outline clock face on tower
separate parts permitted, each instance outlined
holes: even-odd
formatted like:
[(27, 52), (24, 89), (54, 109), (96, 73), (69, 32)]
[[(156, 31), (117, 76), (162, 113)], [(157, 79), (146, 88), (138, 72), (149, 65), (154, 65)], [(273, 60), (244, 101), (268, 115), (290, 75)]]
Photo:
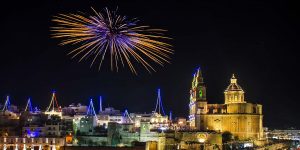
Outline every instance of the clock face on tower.
[(200, 89), (199, 92), (199, 97), (202, 98), (203, 94), (202, 89)]

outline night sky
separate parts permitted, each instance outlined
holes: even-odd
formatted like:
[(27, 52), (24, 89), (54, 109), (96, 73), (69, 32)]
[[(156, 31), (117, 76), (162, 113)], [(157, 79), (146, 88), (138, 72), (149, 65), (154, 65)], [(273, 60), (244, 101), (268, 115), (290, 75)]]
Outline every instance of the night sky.
[[(264, 126), (276, 128), (296, 127), (300, 125), (299, 100), (299, 56), (297, 52), (299, 48), (299, 16), (296, 11), (296, 6), (286, 1), (276, 1), (248, 0), (227, 2), (205, 1), (188, 1), (148, 0), (73, 0), (40, 0), (39, 2), (29, 1), (14, 1), (7, 3), (1, 2), (0, 9), (1, 20), (0, 49), (0, 103), (3, 103), (6, 95), (11, 95), (11, 103), (24, 106), (28, 96), (32, 97), (33, 104), (45, 109), (50, 100), (52, 90), (56, 89), (58, 101), (62, 106), (77, 102), (88, 104), (89, 98), (97, 98), (99, 94), (103, 96), (104, 106), (111, 106), (121, 110), (127, 109), (131, 112), (151, 112), (155, 106), (157, 88), (161, 88), (163, 102), (166, 111), (172, 110), (175, 117), (188, 115), (189, 91), (191, 86), (192, 76), (197, 67), (201, 67), (207, 87), (208, 103), (224, 103), (223, 93), (228, 84), (232, 73), (235, 73), (239, 83), (246, 93), (246, 101), (263, 104)], [(59, 40), (50, 38), (51, 17), (59, 13), (75, 13), (79, 11), (91, 13), (91, 6), (99, 11), (106, 7), (113, 9), (118, 8), (120, 14), (139, 18), (141, 24), (149, 25), (153, 27), (167, 29), (167, 35), (173, 38), (170, 43), (174, 45), (175, 53), (172, 57), (172, 63), (162, 67), (156, 66), (157, 72), (149, 74), (142, 68), (138, 69), (139, 75), (135, 76), (125, 68), (118, 73), (112, 72), (105, 67), (99, 72), (96, 67), (89, 69), (89, 62), (77, 63), (78, 59), (71, 59), (66, 54), (73, 47), (65, 46), (58, 46)]]

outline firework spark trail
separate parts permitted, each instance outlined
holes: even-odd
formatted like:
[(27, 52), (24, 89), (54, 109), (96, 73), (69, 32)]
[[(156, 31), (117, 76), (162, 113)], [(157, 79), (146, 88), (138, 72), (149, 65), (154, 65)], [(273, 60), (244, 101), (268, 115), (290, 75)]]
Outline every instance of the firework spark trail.
[(171, 39), (163, 35), (164, 30), (160, 29), (152, 29), (148, 26), (141, 26), (137, 25), (138, 20), (134, 19), (131, 20), (124, 16), (118, 15), (117, 16), (116, 11), (110, 11), (106, 8), (103, 12), (97, 12), (93, 9), (95, 15), (75, 14), (59, 14), (51, 20), (56, 23), (56, 26), (51, 28), (53, 38), (57, 38), (62, 39), (60, 45), (74, 45), (78, 47), (72, 50), (67, 54), (72, 55), (72, 58), (76, 57), (80, 57), (79, 62), (93, 56), (91, 66), (99, 60), (99, 70), (107, 54), (110, 55), (110, 61), (111, 71), (115, 68), (118, 72), (120, 62), (124, 68), (126, 62), (130, 69), (134, 74), (138, 74), (133, 64), (133, 60), (142, 65), (148, 72), (155, 71), (147, 59), (162, 66), (166, 63), (170, 63), (170, 55), (174, 53), (170, 44), (159, 40)]

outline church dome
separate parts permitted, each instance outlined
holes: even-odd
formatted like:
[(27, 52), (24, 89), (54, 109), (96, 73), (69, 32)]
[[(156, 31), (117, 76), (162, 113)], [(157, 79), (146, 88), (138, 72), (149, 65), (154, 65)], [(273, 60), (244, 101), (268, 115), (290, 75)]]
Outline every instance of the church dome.
[(234, 73), (232, 76), (230, 85), (227, 87), (225, 91), (227, 92), (230, 91), (243, 91), (243, 90), (240, 85), (237, 84), (237, 78), (236, 80)]
[(225, 95), (225, 104), (236, 103), (245, 103), (244, 98), (244, 92), (242, 88), (237, 84), (237, 80), (234, 75), (233, 73), (230, 84), (227, 88), (224, 93)]

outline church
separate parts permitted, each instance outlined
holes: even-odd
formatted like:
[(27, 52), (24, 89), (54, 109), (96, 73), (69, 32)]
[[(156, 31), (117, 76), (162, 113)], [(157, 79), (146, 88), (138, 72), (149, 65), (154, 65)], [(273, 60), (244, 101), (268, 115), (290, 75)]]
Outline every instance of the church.
[(235, 75), (232, 75), (229, 86), (225, 89), (224, 94), (224, 104), (209, 104), (206, 95), (206, 87), (204, 83), (202, 73), (200, 69), (198, 69), (193, 78), (192, 85), (190, 92), (189, 115), (189, 124), (191, 129), (203, 131), (212, 131), (223, 132), (228, 131), (240, 139), (259, 139), (263, 138), (263, 122), (262, 105), (250, 103), (245, 101), (245, 93), (241, 87), (238, 83)]

